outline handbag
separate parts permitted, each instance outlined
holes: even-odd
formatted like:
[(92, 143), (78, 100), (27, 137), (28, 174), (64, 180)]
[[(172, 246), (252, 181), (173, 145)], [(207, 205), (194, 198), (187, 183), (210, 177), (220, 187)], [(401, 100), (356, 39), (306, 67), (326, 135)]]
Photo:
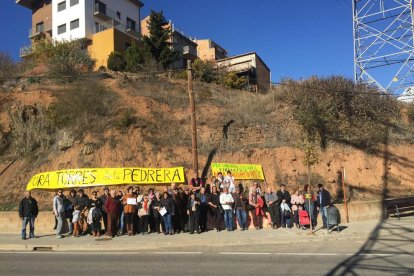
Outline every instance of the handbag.
[(222, 206), (220, 205), (218, 205), (218, 207), (220, 214), (224, 214), (224, 210)]
[(248, 210), (251, 211), (255, 210), (257, 208), (254, 206), (249, 204), (248, 206)]

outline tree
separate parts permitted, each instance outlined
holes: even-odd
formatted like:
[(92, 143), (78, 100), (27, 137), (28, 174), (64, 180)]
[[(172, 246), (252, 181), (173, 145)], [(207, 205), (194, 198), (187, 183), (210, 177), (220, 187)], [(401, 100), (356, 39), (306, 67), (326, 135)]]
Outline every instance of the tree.
[(300, 146), (304, 153), (303, 164), (307, 167), (308, 175), (308, 184), (310, 187), (311, 183), (311, 167), (319, 163), (319, 153), (318, 148), (316, 145), (314, 138), (306, 137), (304, 140), (303, 144), (301, 145)]
[(179, 53), (172, 49), (172, 44), (170, 40), (172, 33), (171, 28), (167, 27), (168, 23), (165, 18), (162, 11), (160, 12), (151, 11), (149, 20), (148, 22), (149, 36), (144, 36), (144, 42), (149, 49), (154, 59), (165, 69), (167, 68), (179, 58)]
[(85, 43), (80, 40), (66, 41), (54, 41), (52, 42), (44, 39), (33, 42), (32, 53), (34, 58), (37, 63), (47, 65), (48, 73), (49, 75), (58, 77), (63, 76), (78, 76), (88, 72), (92, 71), (96, 61), (93, 59), (85, 49)]
[(144, 64), (144, 56), (142, 52), (134, 42), (126, 51), (125, 54), (125, 62), (126, 64), (125, 69), (130, 72), (136, 72), (142, 69), (142, 65)]
[(193, 64), (194, 79), (205, 82), (210, 83), (216, 82), (218, 78), (217, 69), (216, 71), (215, 64), (211, 61), (203, 61), (200, 59), (196, 59)]
[(245, 87), (247, 83), (247, 80), (245, 76), (240, 77), (234, 72), (230, 72), (226, 73), (222, 76), (220, 81), (223, 86), (227, 88), (237, 89), (241, 89)]
[(125, 68), (125, 61), (124, 57), (121, 53), (117, 52), (111, 52), (111, 53), (108, 58), (107, 65), (108, 69), (115, 71), (123, 71)]

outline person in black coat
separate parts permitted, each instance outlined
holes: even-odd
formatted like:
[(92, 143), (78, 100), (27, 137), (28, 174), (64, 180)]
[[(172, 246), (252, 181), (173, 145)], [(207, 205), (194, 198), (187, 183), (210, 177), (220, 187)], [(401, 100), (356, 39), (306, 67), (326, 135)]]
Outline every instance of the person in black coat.
[(34, 224), (35, 220), (38, 215), (38, 205), (36, 200), (32, 197), (31, 198), (31, 194), (30, 190), (25, 192), (25, 197), (20, 201), (19, 208), (19, 215), (22, 220), (22, 227), (21, 236), (22, 240), (26, 240), (26, 232), (27, 224), (29, 223), (30, 230), (29, 231), (29, 237), (31, 238), (35, 238), (34, 231)]
[(327, 226), (327, 207), (329, 207), (331, 202), (331, 198), (330, 193), (326, 190), (324, 188), (323, 184), (318, 184), (319, 191), (317, 197), (316, 205), (317, 209), (321, 214), (323, 222), (323, 228), (326, 228)]
[[(276, 194), (278, 198), (277, 203), (279, 207), (279, 213), (281, 214), (283, 213), (281, 209), (280, 210), (280, 206), (283, 200), (291, 207), (290, 201), (291, 203), (291, 197), (289, 193), (286, 189), (286, 188), (285, 184), (281, 184), (280, 187), (280, 189)], [(282, 216), (279, 217), (281, 217), (280, 220), (282, 220)], [(280, 221), (280, 225), (281, 223), (283, 221)]]
[(163, 216), (164, 223), (165, 227), (165, 235), (169, 235), (167, 234), (173, 235), (174, 233), (172, 219), (172, 217), (175, 213), (175, 208), (173, 200), (167, 192), (163, 192), (163, 198), (161, 201), (160, 207), (161, 207), (160, 211), (165, 210), (166, 212)]
[(196, 194), (192, 192), (187, 205), (187, 214), (189, 215), (190, 227), (190, 234), (194, 234), (194, 230), (195, 231), (199, 234), (201, 233), (199, 226), (199, 220), (200, 214), (199, 216), (200, 205), (200, 201)]

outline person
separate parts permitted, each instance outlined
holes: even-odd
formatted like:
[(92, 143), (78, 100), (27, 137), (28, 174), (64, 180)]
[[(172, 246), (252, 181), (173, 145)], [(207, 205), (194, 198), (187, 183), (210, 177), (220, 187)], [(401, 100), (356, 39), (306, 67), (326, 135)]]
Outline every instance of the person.
[(195, 231), (199, 234), (200, 234), (199, 221), (200, 216), (199, 213), (200, 201), (198, 197), (197, 197), (195, 193), (191, 193), (190, 196), (187, 207), (187, 214), (189, 215), (190, 227), (190, 234), (194, 234), (194, 230)]
[(154, 223), (154, 227), (153, 232), (160, 234), (161, 233), (160, 229), (160, 225), (162, 222), (162, 228), (164, 228), (162, 220), (162, 217), (159, 212), (161, 203), (161, 196), (159, 192), (155, 192), (155, 196), (150, 206), (152, 210), (152, 214)]
[(118, 190), (118, 193), (116, 197), (117, 201), (121, 204), (119, 205), (118, 222), (118, 236), (120, 236), (124, 234), (124, 220), (125, 222), (124, 210), (123, 201), (124, 195), (122, 190)]
[(213, 185), (212, 190), (212, 191), (208, 198), (208, 203), (209, 211), (211, 219), (211, 222), (214, 228), (218, 232), (220, 231), (221, 223), (221, 216), (222, 216), (221, 212), (223, 211), (221, 206), (220, 203), (220, 196), (217, 191), (217, 187)]
[(69, 194), (66, 198), (67, 200), (65, 206), (66, 216), (68, 220), (69, 226), (69, 235), (73, 234), (73, 215), (75, 203), (76, 195), (76, 190), (74, 189), (72, 189)]
[(113, 237), (118, 234), (118, 223), (120, 208), (121, 205), (119, 200), (116, 197), (116, 191), (111, 189), (110, 194), (106, 199), (105, 204), (105, 209), (107, 213), (107, 229), (106, 235)]
[(79, 205), (81, 212), (79, 220), (80, 228), (81, 226), (82, 235), (86, 235), (89, 227), (87, 222), (88, 212), (89, 197), (85, 194), (83, 189), (79, 189), (77, 193), (77, 195), (75, 199), (75, 205)]
[(238, 224), (240, 228), (241, 231), (248, 230), (247, 223), (247, 212), (246, 214), (247, 206), (247, 200), (244, 195), (239, 186), (238, 188), (237, 186), (236, 191), (235, 210)]
[(138, 215), (140, 219), (140, 224), (141, 234), (144, 235), (148, 234), (149, 229), (148, 228), (148, 220), (150, 213), (150, 206), (152, 201), (149, 198), (148, 194), (145, 194), (144, 193), (142, 202), (139, 204), (138, 209)]
[[(281, 206), (283, 199), (289, 205), (291, 201), (291, 197), (289, 193), (286, 189), (286, 185), (285, 184), (281, 184), (280, 186), (280, 190), (276, 194), (278, 198), (278, 203), (279, 209), (281, 214), (282, 212), (280, 208), (280, 204)], [(281, 219), (282, 221), (282, 217), (281, 215)]]
[(234, 180), (235, 182), (234, 175), (233, 177), (231, 171), (227, 171), (227, 174), (225, 178), (224, 177), (224, 182), (228, 183), (228, 190), (230, 194), (236, 193), (235, 192), (235, 185)]
[[(183, 206), (186, 207), (188, 203), (188, 201), (190, 197), (190, 191), (189, 187), (185, 187), (185, 189), (179, 188), (179, 193), (182, 197), (183, 201)], [(181, 219), (181, 222), (183, 226), (184, 232), (188, 232), (189, 230), (189, 217), (186, 211), (185, 213), (185, 210)]]
[(72, 217), (72, 221), (73, 227), (72, 225), (73, 233), (73, 237), (79, 237), (80, 235), (80, 227), (79, 223), (80, 213), (80, 207), (79, 205), (75, 205)]
[(201, 187), (204, 187), (204, 184), (202, 180), (198, 175), (197, 173), (194, 173), (194, 177), (190, 180), (190, 184), (189, 185), (192, 192), (198, 194), (200, 190)]
[(59, 189), (56, 196), (54, 197), (53, 202), (53, 211), (58, 221), (57, 227), (56, 230), (56, 234), (59, 239), (63, 238), (64, 228), (64, 221), (66, 220), (65, 216), (65, 212), (63, 194), (63, 190)]
[[(148, 217), (148, 222), (150, 230), (150, 232), (155, 232), (154, 227), (155, 227), (154, 222), (154, 217), (152, 215), (152, 208), (150, 208), (150, 213)], [(155, 192), (153, 188), (150, 188), (148, 191), (148, 197), (151, 201), (152, 203), (155, 197)]]
[(26, 190), (23, 199), (20, 201), (19, 206), (19, 216), (22, 221), (22, 227), (21, 236), (22, 240), (26, 240), (26, 232), (27, 224), (29, 224), (29, 238), (35, 238), (34, 229), (35, 231), (35, 219), (37, 218), (39, 209), (38, 208), (38, 204), (36, 200), (31, 196), (31, 192)]
[(196, 195), (198, 199), (199, 204), (198, 209), (198, 216), (199, 214), (198, 222), (200, 227), (200, 231), (202, 232), (206, 232), (207, 230), (207, 222), (208, 202), (208, 197), (206, 193), (206, 189), (204, 187), (200, 187), (200, 192)]
[(186, 212), (186, 207), (184, 204), (182, 196), (178, 192), (178, 187), (176, 186), (175, 185), (172, 191), (172, 198), (174, 205), (175, 212), (172, 218), (173, 219), (174, 233), (179, 234), (177, 233), (184, 232), (185, 225), (184, 220), (183, 218)]
[(315, 210), (315, 205), (316, 197), (311, 187), (307, 184), (304, 187), (304, 191), (303, 196), (305, 209), (308, 213), (309, 217), (311, 221), (311, 227), (313, 230), (316, 225)]
[(127, 189), (127, 194), (123, 196), (124, 213), (126, 225), (128, 236), (133, 236), (134, 234), (134, 219), (136, 212), (137, 200), (137, 196), (133, 192), (133, 188), (134, 187), (130, 186)]
[(291, 224), (291, 210), (288, 203), (287, 203), (285, 199), (283, 199), (280, 207), (281, 211), (282, 227), (285, 228), (287, 228), (286, 227), (290, 229), (292, 227)]
[(250, 189), (249, 193), (249, 197), (254, 189), (256, 191), (256, 195), (260, 195), (258, 196), (262, 195), (262, 192), (260, 187), (258, 183), (256, 182), (255, 181)]
[(220, 196), (220, 203), (223, 209), (224, 214), (224, 218), (225, 224), (227, 231), (233, 231), (233, 226), (232, 209), (232, 205), (234, 202), (233, 196), (229, 193), (229, 190), (226, 186), (223, 190), (223, 192)]
[(161, 211), (163, 210), (167, 212), (163, 215), (164, 224), (165, 226), (165, 230), (164, 234), (167, 235), (169, 234), (173, 236), (174, 232), (172, 222), (172, 216), (173, 216), (175, 212), (173, 200), (167, 192), (163, 192), (163, 198), (161, 201), (160, 207), (161, 207), (160, 211)]
[(300, 229), (299, 215), (299, 211), (303, 209), (304, 200), (302, 196), (300, 194), (299, 190), (295, 190), (292, 196), (291, 197), (291, 202), (294, 219), (294, 222), (296, 226), (296, 228)]
[[(140, 225), (140, 219), (137, 212), (137, 205), (135, 205), (135, 211), (133, 215), (133, 234), (139, 233), (141, 232)], [(143, 200), (143, 195), (139, 186), (135, 186), (134, 185), (132, 194), (136, 197), (137, 204), (142, 202)]]
[(317, 209), (321, 215), (322, 216), (323, 226), (322, 228), (327, 228), (327, 209), (330, 205), (331, 201), (331, 197), (329, 192), (325, 189), (324, 188), (323, 184), (318, 184), (318, 190), (319, 188), (316, 204), (317, 202)]
[(224, 183), (224, 177), (222, 173), (223, 172), (218, 172), (217, 176), (214, 182), (212, 182), (216, 184), (216, 188), (217, 186), (220, 190), (221, 192), (224, 187), (223, 185)]
[(101, 198), (97, 198), (97, 191), (92, 191), (92, 196), (89, 201), (88, 207), (89, 211), (88, 216), (88, 224), (90, 225), (92, 234), (95, 238), (97, 236), (99, 237), (101, 233), (101, 229), (102, 209), (102, 203), (100, 199)]
[(107, 211), (105, 205), (107, 199), (110, 195), (109, 194), (109, 188), (105, 187), (103, 190), (104, 192), (105, 193), (101, 196), (99, 198), (102, 204), (102, 215), (104, 227), (104, 232), (108, 231), (107, 230), (107, 220), (108, 216), (107, 215)]
[(277, 229), (280, 225), (281, 218), (280, 217), (279, 207), (277, 203), (278, 202), (278, 198), (276, 194), (271, 187), (268, 187), (266, 192), (265, 195), (265, 200), (267, 205), (271, 220), (271, 225), (273, 229)]
[(254, 226), (256, 230), (260, 230), (262, 228), (263, 218), (264, 213), (263, 210), (264, 204), (263, 200), (260, 195), (257, 194), (256, 189), (253, 189), (249, 198), (249, 204), (251, 207), (251, 212), (253, 223)]

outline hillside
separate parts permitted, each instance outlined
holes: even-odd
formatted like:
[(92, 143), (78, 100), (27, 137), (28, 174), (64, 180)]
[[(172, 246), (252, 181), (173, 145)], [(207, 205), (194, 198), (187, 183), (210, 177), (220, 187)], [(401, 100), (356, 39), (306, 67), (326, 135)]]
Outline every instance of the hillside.
[[(147, 77), (124, 74), (113, 74), (107, 78), (90, 78), (69, 83), (58, 83), (44, 79), (31, 79), (7, 82), (0, 86), (0, 138), (2, 142), (0, 162), (0, 184), (0, 205), (2, 209), (10, 209), (16, 206), (30, 177), (36, 173), (53, 170), (86, 167), (108, 167), (131, 166), (154, 167), (185, 166), (187, 177), (191, 177), (191, 135), (186, 82), (165, 77)], [(268, 183), (274, 184), (287, 183), (289, 190), (294, 190), (307, 182), (307, 168), (303, 163), (304, 153), (298, 146), (301, 141), (301, 128), (294, 119), (291, 103), (285, 98), (283, 89), (277, 88), (265, 95), (236, 90), (230, 90), (217, 86), (196, 82), (194, 89), (196, 94), (200, 173), (209, 177), (208, 162), (251, 163), (262, 163)], [(385, 186), (388, 196), (402, 196), (414, 188), (412, 129), (402, 120), (398, 125), (399, 132), (394, 131), (389, 133), (386, 145), (379, 145), (375, 150), (362, 148), (342, 141), (332, 142), (320, 151), (320, 161), (312, 169), (312, 182), (324, 182), (336, 198), (341, 198), (340, 170), (346, 167), (346, 176), (353, 199), (369, 199), (381, 197)], [(49, 204), (52, 193), (35, 191), (35, 195), (45, 207)]]

